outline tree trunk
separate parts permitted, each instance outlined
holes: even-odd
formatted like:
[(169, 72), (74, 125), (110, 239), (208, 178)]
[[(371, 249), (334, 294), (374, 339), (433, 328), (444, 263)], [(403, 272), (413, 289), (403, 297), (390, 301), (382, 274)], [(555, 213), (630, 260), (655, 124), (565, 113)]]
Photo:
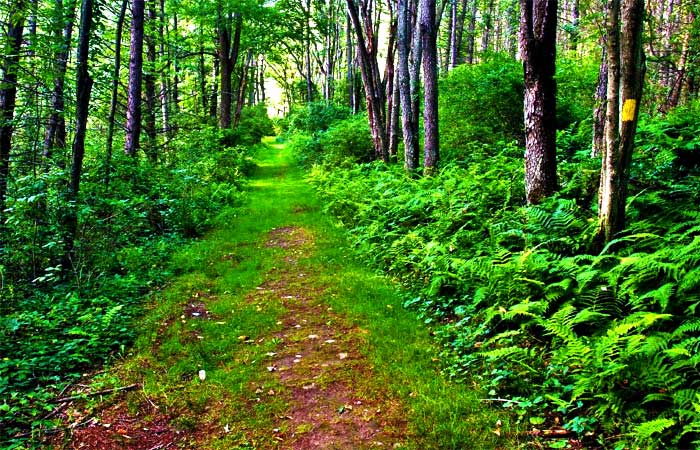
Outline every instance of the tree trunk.
[(592, 157), (597, 157), (603, 154), (605, 143), (605, 132), (607, 101), (607, 89), (608, 73), (607, 54), (605, 41), (603, 38), (603, 50), (601, 54), (601, 61), (599, 69), (598, 80), (595, 95), (595, 103), (593, 115), (593, 128)]
[(453, 69), (457, 66), (459, 54), (458, 37), (458, 28), (459, 24), (458, 11), (458, 0), (451, 0), (451, 4), (449, 44), (449, 66), (445, 65), (451, 69)]
[(169, 112), (168, 97), (168, 82), (166, 77), (170, 65), (169, 61), (165, 62), (167, 57), (165, 47), (166, 43), (165, 40), (166, 34), (165, 29), (165, 0), (159, 0), (159, 7), (158, 29), (159, 41), (159, 53), (158, 57), (161, 65), (159, 96), (161, 112), (162, 130), (167, 140), (170, 136)]
[[(412, 113), (411, 117), (412, 121), (411, 125), (413, 134), (419, 139), (420, 94), (420, 73), (423, 49), (422, 44), (422, 38), (420, 30), (420, 16), (422, 9), (422, 2), (426, 0), (414, 0), (413, 6), (414, 26), (412, 27), (414, 31), (412, 38), (413, 40), (411, 53), (410, 82), (411, 105)], [(416, 150), (416, 158), (419, 158), (418, 150)]]
[[(173, 72), (172, 95), (172, 110), (174, 111), (175, 115), (179, 114), (179, 107), (180, 109), (179, 100), (179, 69), (180, 71), (179, 62), (179, 55), (176, 47), (175, 51), (171, 55), (173, 62), (174, 74)], [(176, 39), (178, 39), (178, 29), (179, 25), (178, 19), (177, 10), (173, 10), (173, 33)]]
[[(218, 49), (219, 53), (220, 71), (220, 108), (219, 125), (221, 129), (231, 128), (232, 124), (231, 110), (233, 105), (233, 93), (232, 78), (239, 51), (242, 22), (239, 14), (234, 14), (233, 18), (229, 17), (226, 19), (220, 16), (219, 33), (219, 45)], [(232, 39), (230, 27), (232, 19), (235, 23), (235, 28)]]
[[(155, 76), (156, 62), (156, 48), (154, 36), (150, 33), (145, 36), (147, 63), (144, 76), (145, 110), (144, 130), (148, 140), (146, 148), (146, 154), (151, 162), (157, 161), (157, 143), (156, 120), (156, 80)], [(149, 23), (156, 24), (156, 13), (152, 4), (149, 4), (147, 13)]]
[(126, 125), (125, 154), (135, 157), (140, 145), (141, 118), (142, 114), (141, 106), (143, 58), (144, 18), (145, 0), (133, 0), (132, 9), (129, 72)]
[(398, 38), (397, 42), (399, 63), (398, 66), (398, 81), (401, 104), (402, 129), (403, 133), (404, 149), (404, 165), (406, 170), (409, 174), (413, 173), (417, 170), (419, 163), (419, 145), (418, 136), (414, 133), (413, 124), (413, 104), (411, 92), (411, 76), (409, 68), (410, 33), (409, 32), (410, 21), (409, 12), (409, 0), (398, 0), (398, 17), (397, 28)]
[(421, 4), (420, 29), (423, 50), (422, 59), (424, 79), (424, 171), (428, 176), (437, 171), (439, 160), (438, 108), (437, 55), (437, 47), (436, 4), (435, 0), (423, 0)]
[(212, 84), (211, 95), (209, 103), (209, 115), (211, 123), (214, 124), (216, 123), (217, 114), (218, 98), (217, 99), (219, 87), (218, 85), (219, 75), (219, 68), (220, 62), (218, 57), (214, 59), (213, 65)]
[(396, 71), (394, 77), (392, 97), (394, 102), (389, 110), (389, 129), (388, 133), (389, 145), (389, 156), (392, 162), (396, 161), (397, 157), (399, 140), (400, 95), (399, 92), (399, 80), (398, 71)]
[(122, 2), (116, 26), (114, 66), (109, 114), (107, 135), (106, 140), (106, 149), (105, 172), (104, 182), (106, 186), (109, 185), (111, 173), (111, 162), (113, 150), (113, 139), (114, 133), (116, 112), (118, 101), (118, 96), (119, 80), (121, 65), (121, 52), (123, 25), (129, 0), (122, 0)]
[(524, 70), (525, 94), (524, 108), (526, 149), (525, 156), (525, 182), (527, 202), (531, 204), (539, 203), (543, 198), (553, 193), (557, 188), (556, 157), (556, 94), (555, 67), (556, 43), (557, 0), (521, 0), (520, 47)]
[(305, 72), (307, 95), (306, 99), (309, 103), (313, 101), (314, 90), (311, 66), (311, 23), (310, 25), (311, 17), (311, 0), (306, 0), (306, 9), (304, 12), (306, 16), (305, 31)]
[(81, 21), (76, 66), (77, 64), (77, 77), (76, 89), (77, 95), (75, 133), (72, 148), (72, 156), (65, 222), (65, 251), (63, 265), (63, 271), (68, 270), (75, 261), (75, 242), (78, 230), (78, 202), (83, 160), (85, 151), (85, 144), (90, 98), (93, 81), (88, 71), (91, 28), (93, 24), (93, 14), (94, 4), (93, 0), (83, 0), (81, 8)]
[(14, 114), (16, 105), (17, 85), (17, 76), (24, 26), (26, 1), (20, 0), (15, 5), (6, 25), (7, 48), (6, 53), (3, 57), (2, 69), (3, 77), (0, 86), (0, 238), (3, 237), (5, 218), (5, 206), (9, 173), (9, 165), (13, 130)]
[(371, 16), (372, 12), (364, 4), (362, 9), (364, 26), (364, 31), (360, 20), (358, 7), (353, 0), (347, 0), (348, 10), (351, 17), (357, 40), (357, 49), (360, 62), (360, 68), (365, 90), (368, 117), (373, 140), (376, 158), (389, 162), (388, 145), (386, 133), (386, 116), (385, 107), (386, 101), (379, 73), (377, 57), (376, 40)]
[(357, 106), (355, 86), (354, 59), (352, 36), (351, 21), (349, 13), (346, 16), (346, 42), (347, 64), (347, 82), (349, 106), (353, 113), (358, 113)]
[(241, 71), (241, 80), (240, 80), (233, 125), (234, 128), (239, 125), (243, 105), (245, 102), (246, 95), (246, 91), (248, 87), (248, 74), (251, 63), (253, 58), (252, 49), (248, 49), (248, 51), (245, 63)]
[(66, 144), (66, 125), (64, 112), (65, 106), (65, 81), (75, 15), (75, 4), (71, 1), (65, 6), (61, 0), (56, 0), (56, 15), (59, 23), (63, 24), (62, 28), (57, 22), (56, 27), (57, 40), (60, 44), (55, 56), (56, 61), (53, 84), (53, 91), (51, 96), (50, 105), (51, 112), (48, 121), (43, 146), (43, 154), (44, 158), (50, 158), (54, 147), (65, 148)]
[(474, 64), (475, 49), (476, 31), (477, 4), (477, 0), (472, 0), (469, 22), (468, 33), (467, 58), (467, 64)]
[(599, 218), (600, 226), (596, 242), (610, 242), (625, 226), (625, 208), (631, 160), (642, 92), (644, 73), (642, 42), (644, 4), (643, 0), (623, 0), (622, 6), (619, 0), (611, 0), (608, 18), (608, 100), (606, 128), (606, 146), (603, 156), (599, 197)]
[[(489, 0), (487, 5), (487, 9), (484, 14), (483, 19), (483, 29), (481, 46), (481, 50), (482, 54), (489, 52), (489, 47), (491, 43), (491, 33), (493, 29), (493, 20), (495, 4), (494, 0)], [(522, 0), (521, 1), (521, 8), (522, 6)]]

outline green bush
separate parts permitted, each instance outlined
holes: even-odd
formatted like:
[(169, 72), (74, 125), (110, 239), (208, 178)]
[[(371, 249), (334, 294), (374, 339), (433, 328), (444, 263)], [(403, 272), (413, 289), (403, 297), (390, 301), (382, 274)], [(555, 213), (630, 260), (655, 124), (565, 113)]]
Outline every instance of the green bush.
[(350, 116), (350, 111), (347, 107), (325, 102), (314, 102), (308, 104), (293, 111), (287, 118), (288, 127), (288, 131), (293, 132), (298, 131), (310, 133), (314, 133), (326, 130), (336, 121), (345, 119)]
[(462, 157), (468, 153), (465, 149), (469, 142), (476, 141), (492, 144), (501, 141), (523, 140), (523, 94), (522, 65), (509, 57), (495, 54), (490, 60), (478, 65), (462, 65), (457, 67), (441, 80), (439, 106), (441, 151), (447, 159)]
[(325, 131), (317, 131), (314, 135), (299, 133), (292, 135), (289, 139), (289, 143), (300, 164), (307, 167), (316, 164), (332, 166), (342, 165), (345, 161), (354, 162), (366, 162), (372, 159), (374, 149), (369, 129), (367, 118), (365, 114), (358, 114), (335, 122)]
[[(245, 178), (254, 166), (251, 157), (256, 148), (223, 145), (227, 137), (213, 128), (205, 128), (171, 140), (162, 164), (116, 152), (112, 160), (109, 185), (105, 183), (105, 169), (100, 146), (91, 146), (85, 160), (78, 208), (79, 234), (70, 267), (60, 267), (64, 251), (62, 217), (65, 212), (66, 170), (54, 167), (42, 173), (16, 180), (8, 204), (6, 239), (0, 270), (0, 406), (0, 447), (13, 441), (21, 448), (22, 440), (11, 438), (16, 433), (51, 423), (43, 418), (54, 406), (49, 399), (92, 367), (123, 351), (134, 336), (133, 320), (139, 313), (142, 294), (166, 281), (171, 271), (168, 259), (174, 249), (187, 238), (202, 235), (223, 211), (240, 203), (246, 183)], [(264, 124), (249, 133), (258, 137), (265, 131)]]

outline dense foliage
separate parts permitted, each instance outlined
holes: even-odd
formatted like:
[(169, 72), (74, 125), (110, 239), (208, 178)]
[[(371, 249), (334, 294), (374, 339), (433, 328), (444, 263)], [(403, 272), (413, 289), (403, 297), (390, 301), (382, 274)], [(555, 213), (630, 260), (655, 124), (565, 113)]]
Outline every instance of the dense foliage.
[[(538, 206), (523, 206), (522, 148), (497, 142), (511, 133), (514, 120), (500, 121), (502, 89), (479, 92), (480, 116), (497, 120), (490, 125), (470, 114), (457, 90), (443, 97), (442, 111), (463, 110), (466, 124), (453, 117), (441, 132), (457, 159), (434, 176), (409, 180), (401, 168), (375, 163), (346, 168), (315, 166), (310, 178), (327, 199), (327, 209), (348, 229), (358, 250), (380, 268), (405, 283), (414, 294), (405, 304), (419, 310), (445, 345), (446, 371), (456, 379), (478, 379), (494, 403), (503, 405), (536, 429), (560, 424), (591, 444), (609, 448), (687, 448), (700, 443), (697, 360), (700, 326), (697, 309), (700, 302), (700, 232), (697, 209), (700, 182), (697, 157), (700, 147), (697, 131), (698, 102), (663, 116), (642, 118), (633, 167), (628, 229), (600, 252), (590, 252), (596, 226), (594, 202), (599, 162), (590, 157), (590, 124), (574, 99), (581, 95), (572, 76), (562, 102), (568, 117), (560, 132), (560, 194)], [(456, 69), (444, 83), (450, 86), (464, 85), (471, 72), (485, 69)], [(504, 65), (493, 65), (491, 77), (503, 80)], [(458, 139), (463, 130), (473, 130), (472, 141)], [(478, 140), (482, 126), (490, 127), (485, 139)], [(579, 85), (590, 86), (591, 75), (579, 79)]]
[[(76, 259), (67, 277), (56, 266), (60, 235), (59, 209), (54, 203), (60, 189), (61, 174), (49, 172), (34, 180), (17, 180), (17, 196), (8, 202), (12, 250), (0, 270), (4, 274), (0, 312), (0, 419), (3, 424), (0, 440), (10, 439), (16, 432), (50, 422), (51, 400), (94, 365), (112, 355), (123, 354), (138, 330), (132, 323), (141, 314), (143, 293), (164, 283), (175, 269), (168, 262), (168, 256), (187, 239), (199, 236), (213, 224), (222, 211), (239, 203), (244, 193), (246, 175), (253, 167), (251, 156), (255, 149), (250, 142), (260, 139), (260, 131), (252, 129), (223, 133), (211, 128), (205, 128), (170, 142), (167, 162), (160, 165), (124, 156), (114, 162), (116, 170), (107, 186), (104, 181), (98, 157), (87, 160), (88, 174), (83, 185), (80, 215), (82, 226)], [(46, 226), (35, 227), (38, 212)], [(232, 139), (249, 146), (227, 146)], [(26, 230), (41, 230), (48, 235), (38, 236)]]

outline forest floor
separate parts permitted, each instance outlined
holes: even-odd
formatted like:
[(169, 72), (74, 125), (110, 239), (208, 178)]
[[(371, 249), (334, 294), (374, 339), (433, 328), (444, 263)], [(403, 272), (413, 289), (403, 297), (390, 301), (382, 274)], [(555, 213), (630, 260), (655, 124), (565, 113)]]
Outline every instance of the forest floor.
[(451, 384), (440, 374), (436, 355), (440, 353), (424, 324), (402, 307), (402, 293), (389, 281), (373, 273), (353, 257), (339, 229), (323, 214), (319, 201), (283, 145), (268, 141), (251, 184), (246, 206), (222, 213), (215, 230), (198, 242), (181, 250), (173, 262), (177, 276), (169, 285), (152, 295), (144, 318), (137, 325), (142, 333), (133, 348), (101, 372), (90, 376), (61, 404), (60, 413), (65, 429), (49, 443), (55, 448), (86, 449), (358, 449), (391, 448), (424, 449), (470, 449), (517, 448), (517, 433), (509, 427), (507, 413), (491, 409), (479, 400), (484, 396), (466, 384)]

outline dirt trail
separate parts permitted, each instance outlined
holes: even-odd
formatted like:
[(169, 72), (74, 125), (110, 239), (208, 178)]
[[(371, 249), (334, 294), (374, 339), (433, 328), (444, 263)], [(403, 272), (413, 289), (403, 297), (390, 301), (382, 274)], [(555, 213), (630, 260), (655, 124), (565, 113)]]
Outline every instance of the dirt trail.
[[(389, 394), (387, 387), (377, 382), (370, 358), (369, 332), (352, 319), (331, 309), (327, 301), (334, 293), (328, 284), (328, 268), (313, 259), (320, 231), (307, 223), (316, 223), (303, 200), (306, 190), (297, 195), (289, 192), (304, 185), (298, 174), (289, 182), (286, 166), (280, 164), (278, 155), (258, 170), (258, 187), (252, 190), (250, 206), (237, 221), (234, 231), (247, 227), (251, 236), (234, 244), (227, 241), (214, 244), (215, 250), (200, 263), (210, 283), (221, 283), (218, 293), (208, 294), (208, 286), (190, 283), (182, 294), (173, 287), (174, 307), (163, 317), (155, 317), (156, 327), (144, 353), (115, 366), (119, 384), (129, 382), (140, 388), (88, 402), (69, 402), (59, 412), (66, 429), (51, 438), (51, 447), (90, 450), (127, 449), (345, 449), (402, 448), (408, 438), (405, 406)], [(280, 311), (275, 326), (261, 326), (262, 333), (252, 337), (216, 334), (199, 325), (207, 323), (239, 326), (241, 309), (268, 312), (269, 307)], [(232, 349), (210, 358), (215, 362), (198, 380), (195, 366), (175, 379), (168, 375), (173, 366), (201, 351), (197, 345), (211, 342), (209, 350)], [(223, 280), (249, 262), (256, 265), (260, 282), (236, 294), (229, 309), (218, 308), (231, 289)], [(250, 377), (228, 385), (222, 379), (251, 367)], [(197, 396), (197, 391), (207, 389), (217, 383), (218, 395)], [(93, 392), (88, 379), (78, 392)], [(250, 252), (239, 258), (237, 251), (244, 247)], [(285, 211), (279, 206), (286, 200)]]
[(285, 388), (289, 406), (288, 414), (281, 419), (277, 428), (282, 448), (297, 449), (350, 449), (398, 447), (405, 432), (405, 422), (400, 417), (400, 403), (368, 389), (362, 382), (372, 378), (372, 370), (361, 350), (366, 344), (365, 336), (367, 332), (336, 313), (321, 300), (322, 293), (311, 279), (313, 275), (299, 270), (296, 255), (306, 253), (313, 244), (313, 237), (304, 228), (284, 227), (272, 231), (267, 245), (284, 248), (285, 253), (278, 271), (278, 278), (259, 287), (256, 295), (277, 296), (288, 311), (281, 321), (283, 329), (274, 336), (281, 342), (279, 351), (271, 355), (268, 370), (277, 373), (281, 383)]

